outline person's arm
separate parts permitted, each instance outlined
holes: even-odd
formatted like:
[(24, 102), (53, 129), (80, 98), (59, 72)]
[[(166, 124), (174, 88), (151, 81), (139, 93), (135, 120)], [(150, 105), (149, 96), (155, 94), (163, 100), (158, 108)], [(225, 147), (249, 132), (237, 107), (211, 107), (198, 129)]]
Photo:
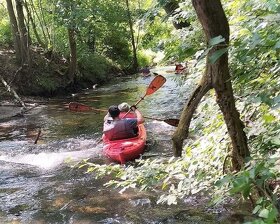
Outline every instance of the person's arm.
[(137, 120), (137, 124), (141, 124), (144, 123), (145, 119), (144, 121), (144, 118), (138, 109), (133, 105), (132, 107), (131, 105), (131, 110), (135, 113)]

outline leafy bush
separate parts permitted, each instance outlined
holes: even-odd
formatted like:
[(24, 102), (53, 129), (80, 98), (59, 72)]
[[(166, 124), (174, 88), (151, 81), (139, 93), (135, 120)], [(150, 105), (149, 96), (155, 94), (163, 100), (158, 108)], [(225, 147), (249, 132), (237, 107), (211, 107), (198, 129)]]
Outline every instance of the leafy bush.
[[(227, 189), (229, 189), (228, 194), (232, 196), (237, 194), (241, 194), (244, 199), (249, 199), (254, 203), (254, 207), (253, 214), (257, 214), (259, 218), (253, 223), (276, 223), (278, 215), (277, 204), (277, 188), (273, 189), (270, 189), (269, 184), (274, 182), (280, 177), (279, 170), (275, 165), (275, 163), (280, 156), (280, 152), (273, 158), (263, 158), (252, 160), (246, 164), (243, 170), (236, 174), (229, 174), (215, 183), (220, 187), (224, 185), (228, 184)], [(258, 198), (256, 202), (254, 202), (254, 198)], [(257, 222), (258, 219), (261, 222)]]
[(137, 57), (139, 66), (142, 67), (151, 66), (153, 63), (153, 58), (155, 57), (155, 53), (150, 50), (142, 50), (138, 52)]
[(100, 81), (105, 80), (107, 75), (109, 74), (112, 67), (113, 67), (113, 63), (104, 57), (100, 55), (90, 53), (91, 52), (85, 52), (80, 55), (79, 60), (79, 66), (82, 74), (80, 78), (83, 80), (88, 80), (94, 83), (98, 81)]
[(45, 75), (46, 76), (41, 76), (37, 78), (38, 87), (39, 86), (41, 87), (41, 91), (42, 93), (44, 92), (48, 94), (49, 94), (57, 90), (61, 84), (62, 83), (60, 83), (56, 80), (53, 79), (53, 77)]
[(3, 18), (0, 22), (0, 44), (3, 45), (8, 45), (6, 46), (12, 45), (12, 36), (10, 24), (8, 20), (4, 19)]

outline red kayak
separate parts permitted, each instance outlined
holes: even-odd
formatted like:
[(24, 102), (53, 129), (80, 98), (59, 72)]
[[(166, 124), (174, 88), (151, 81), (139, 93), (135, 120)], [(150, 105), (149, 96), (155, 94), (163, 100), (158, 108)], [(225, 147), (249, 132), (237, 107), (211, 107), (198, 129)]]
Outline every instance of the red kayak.
[[(118, 162), (122, 164), (126, 163), (128, 161), (135, 160), (133, 159), (139, 158), (140, 155), (144, 153), (144, 151), (146, 143), (147, 133), (146, 135), (146, 130), (143, 124), (139, 124), (141, 125), (138, 125), (139, 131), (138, 136), (131, 138), (126, 139), (114, 140), (111, 141), (103, 135), (103, 144), (104, 142), (103, 150), (104, 154), (113, 161)], [(135, 115), (131, 113), (125, 117), (130, 118), (135, 117)], [(122, 112), (120, 116), (123, 116), (125, 113)]]

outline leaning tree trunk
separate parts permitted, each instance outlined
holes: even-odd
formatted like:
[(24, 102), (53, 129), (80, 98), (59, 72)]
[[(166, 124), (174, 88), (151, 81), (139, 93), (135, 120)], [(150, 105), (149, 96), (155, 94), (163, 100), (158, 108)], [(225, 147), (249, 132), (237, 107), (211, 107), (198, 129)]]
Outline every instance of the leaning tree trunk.
[(216, 95), (216, 100), (223, 114), (232, 143), (232, 161), (234, 169), (239, 170), (243, 164), (244, 158), (250, 155), (247, 143), (247, 139), (243, 130), (244, 126), (241, 120), (238, 112), (236, 108), (228, 66), (228, 52), (224, 53), (216, 62), (211, 64), (209, 61), (209, 57), (215, 52), (228, 46), (229, 40), (229, 26), (223, 9), (220, 0), (191, 0), (196, 12), (199, 20), (202, 25), (208, 44), (211, 39), (220, 35), (225, 38), (225, 42), (215, 46), (207, 55), (206, 70), (199, 85), (190, 98), (182, 113), (178, 127), (175, 132), (172, 139), (173, 141), (173, 151), (175, 156), (181, 156), (182, 152), (183, 141), (188, 137), (188, 131), (192, 116), (202, 97), (207, 93), (210, 88), (214, 88)]

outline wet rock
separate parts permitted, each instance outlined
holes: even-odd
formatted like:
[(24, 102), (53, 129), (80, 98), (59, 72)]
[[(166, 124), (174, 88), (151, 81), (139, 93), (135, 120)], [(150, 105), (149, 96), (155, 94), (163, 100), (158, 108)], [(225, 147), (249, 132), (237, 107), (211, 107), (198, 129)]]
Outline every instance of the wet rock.
[(13, 117), (19, 114), (21, 114), (22, 107), (10, 106), (0, 106), (0, 121), (5, 119)]

